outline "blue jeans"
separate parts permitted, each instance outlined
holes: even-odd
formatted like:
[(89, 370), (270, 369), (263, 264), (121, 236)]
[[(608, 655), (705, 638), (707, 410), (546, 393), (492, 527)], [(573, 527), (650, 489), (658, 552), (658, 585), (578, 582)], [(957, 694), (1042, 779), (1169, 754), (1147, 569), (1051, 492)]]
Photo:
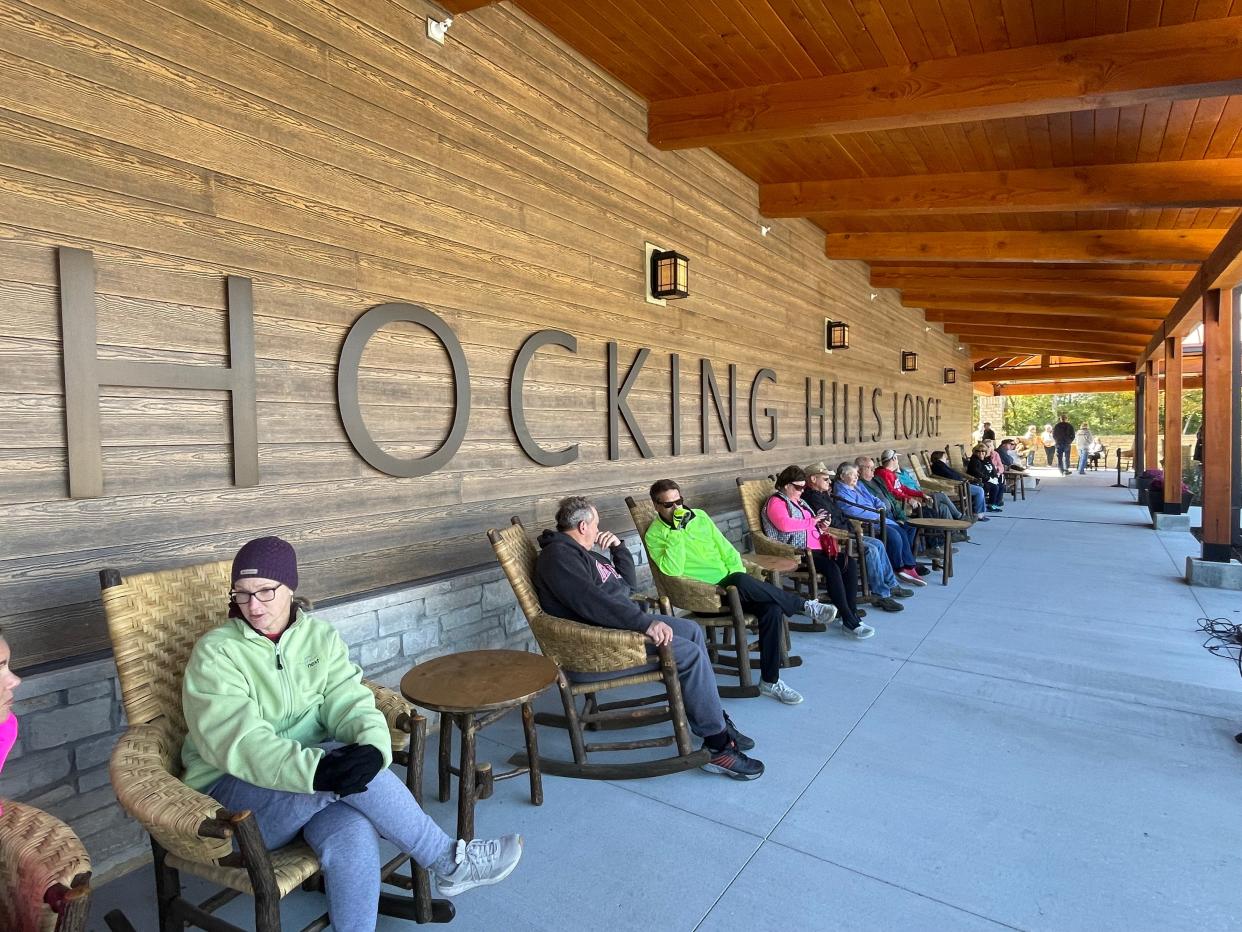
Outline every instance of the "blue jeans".
[(339, 932), (375, 932), (380, 891), (381, 850), (378, 839), (385, 838), (426, 868), (451, 849), (455, 842), (422, 810), (402, 780), (385, 768), (376, 775), (365, 791), (342, 798), (331, 792), (300, 793), (255, 786), (226, 774), (205, 791), (230, 811), (252, 811), (265, 844), (270, 848), (282, 847), (301, 835), (316, 854), (322, 866), (332, 927)]
[(1058, 468), (1063, 472), (1068, 472), (1070, 468), (1070, 444), (1064, 444), (1058, 443), (1056, 446), (1056, 456)]
[(886, 550), (890, 563), (894, 569), (898, 570), (915, 565), (915, 560), (912, 549), (913, 537), (914, 528), (901, 525), (894, 521), (886, 519)]
[(890, 597), (893, 589), (898, 582), (891, 562), (882, 543), (876, 538), (863, 537), (865, 565), (871, 591), (882, 598)]
[(1087, 462), (1088, 462), (1088, 453), (1080, 449), (1079, 454), (1077, 472), (1081, 475), (1085, 474)]
[(984, 513), (986, 509), (986, 504), (985, 493), (981, 487), (970, 483), (969, 487), (973, 510), (976, 515)]

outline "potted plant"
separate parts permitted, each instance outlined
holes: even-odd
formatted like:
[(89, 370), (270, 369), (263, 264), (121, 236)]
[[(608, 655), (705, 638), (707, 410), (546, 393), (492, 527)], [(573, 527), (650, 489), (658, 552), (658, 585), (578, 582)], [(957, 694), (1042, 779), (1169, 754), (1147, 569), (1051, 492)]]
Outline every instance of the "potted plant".
[[(1147, 493), (1147, 506), (1154, 522), (1156, 513), (1163, 512), (1165, 479), (1163, 470), (1148, 470), (1143, 474), (1149, 478)], [(1179, 513), (1185, 514), (1190, 506), (1192, 498), (1190, 487), (1183, 482), (1181, 486), (1181, 501)]]

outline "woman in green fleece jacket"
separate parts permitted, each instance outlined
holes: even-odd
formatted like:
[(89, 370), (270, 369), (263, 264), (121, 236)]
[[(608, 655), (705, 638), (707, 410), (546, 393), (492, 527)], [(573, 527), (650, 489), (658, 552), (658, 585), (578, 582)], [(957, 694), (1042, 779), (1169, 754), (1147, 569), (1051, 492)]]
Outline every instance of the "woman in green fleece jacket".
[(300, 834), (317, 854), (323, 870), (332, 925), (339, 932), (375, 929), (380, 888), (380, 837), (387, 839), (435, 874), (440, 892), (448, 896), (504, 879), (517, 865), (523, 844), (519, 835), (484, 841), (453, 841), (423, 812), (401, 780), (389, 770), (391, 751), (388, 727), (335, 628), (309, 614), (293, 594), (298, 584), (296, 556), (291, 545), (275, 536), (251, 540), (237, 554), (232, 568), (229, 621), (205, 634), (194, 647), (183, 681), (183, 705), (188, 731), (183, 748), (184, 782), (234, 811), (251, 810), (268, 847), (286, 846)]

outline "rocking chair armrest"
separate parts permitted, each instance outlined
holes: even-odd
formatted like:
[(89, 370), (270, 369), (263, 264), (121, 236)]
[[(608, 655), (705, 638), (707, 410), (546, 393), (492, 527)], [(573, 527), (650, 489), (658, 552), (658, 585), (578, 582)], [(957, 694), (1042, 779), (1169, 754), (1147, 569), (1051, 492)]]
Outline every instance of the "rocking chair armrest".
[(725, 604), (722, 590), (714, 584), (708, 583), (686, 576), (663, 577), (662, 583), (669, 600), (675, 607), (692, 612), (719, 612)]
[(743, 558), (742, 561), (744, 571), (751, 576), (760, 579), (766, 578), (766, 571), (760, 566)]
[(415, 723), (420, 717), (406, 700), (393, 690), (371, 681), (363, 679), (362, 683), (373, 693), (376, 706), (383, 715), (388, 725), (393, 754), (405, 751), (410, 736), (413, 732)]
[(839, 529), (835, 527), (831, 527), (827, 529), (828, 535), (839, 541), (847, 541), (852, 539), (852, 536), (850, 532), (843, 529)]
[(652, 595), (640, 592), (631, 594), (630, 599), (641, 606), (646, 613), (671, 614), (671, 609), (668, 598), (662, 595)]
[(764, 555), (778, 556), (799, 559), (805, 551), (784, 543), (779, 542), (761, 534), (752, 534), (752, 544), (756, 553)]
[(231, 854), (232, 829), (219, 802), (185, 784), (170, 771), (182, 743), (167, 723), (161, 721), (151, 724), (131, 724), (120, 737), (111, 755), (109, 771), (111, 782), (121, 807), (141, 824), (167, 850), (195, 861), (212, 862)]

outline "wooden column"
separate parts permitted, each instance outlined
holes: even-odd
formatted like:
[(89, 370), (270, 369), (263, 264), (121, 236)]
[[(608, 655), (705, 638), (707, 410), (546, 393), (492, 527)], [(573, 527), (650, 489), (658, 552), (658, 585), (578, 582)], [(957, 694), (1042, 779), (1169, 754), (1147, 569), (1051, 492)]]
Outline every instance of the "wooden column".
[(1132, 460), (1135, 476), (1141, 475), (1142, 465), (1145, 460), (1145, 451), (1146, 439), (1145, 435), (1146, 425), (1144, 420), (1145, 408), (1146, 376), (1146, 364), (1144, 364), (1143, 371), (1136, 374), (1135, 380), (1134, 403), (1135, 432), (1132, 447)]
[(1182, 422), (1182, 341), (1180, 337), (1170, 337), (1165, 340), (1164, 363), (1164, 455), (1163, 460), (1164, 480), (1164, 494), (1163, 513), (1168, 514), (1182, 514)]
[(1140, 473), (1145, 470), (1160, 468), (1160, 448), (1159, 415), (1160, 396), (1159, 361), (1158, 357), (1151, 357), (1145, 364), (1145, 382), (1144, 413), (1145, 461), (1138, 466)]
[(1204, 432), (1202, 502), (1203, 521), (1202, 556), (1204, 560), (1226, 562), (1230, 561), (1233, 532), (1233, 448), (1236, 420), (1232, 365), (1234, 331), (1237, 325), (1232, 289), (1223, 292), (1214, 289), (1205, 293), (1203, 303), (1204, 343), (1204, 405), (1203, 416)]

